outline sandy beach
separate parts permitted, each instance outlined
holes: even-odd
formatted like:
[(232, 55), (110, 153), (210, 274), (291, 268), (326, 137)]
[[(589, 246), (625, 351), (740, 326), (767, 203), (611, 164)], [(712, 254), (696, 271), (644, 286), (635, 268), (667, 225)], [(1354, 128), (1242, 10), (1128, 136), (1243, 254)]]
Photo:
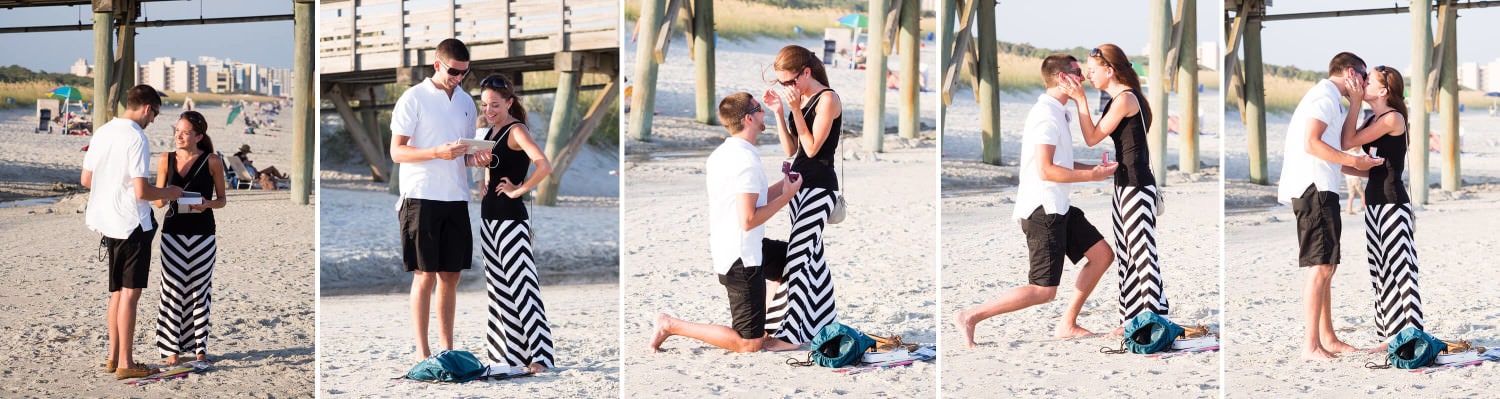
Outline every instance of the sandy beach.
[[(1236, 112), (1225, 113), (1229, 161), (1226, 189), (1226, 253), (1243, 255), (1226, 257), (1225, 271), (1233, 282), (1226, 289), (1226, 328), (1238, 334), (1226, 335), (1226, 389), (1230, 397), (1326, 396), (1354, 392), (1371, 397), (1404, 397), (1412, 395), (1451, 397), (1485, 396), (1499, 386), (1500, 366), (1491, 364), (1417, 375), (1400, 370), (1373, 370), (1363, 367), (1367, 362), (1384, 363), (1385, 354), (1347, 354), (1329, 362), (1309, 362), (1298, 359), (1303, 319), (1301, 289), (1307, 275), (1296, 267), (1295, 219), (1289, 206), (1278, 205), (1275, 198), (1289, 114), (1268, 115), (1267, 146), (1271, 186), (1249, 185), (1245, 129)], [(1476, 255), (1494, 251), (1492, 236), (1500, 231), (1487, 222), (1500, 216), (1500, 139), (1500, 120), (1477, 110), (1460, 115), (1464, 145), (1461, 159), (1464, 187), (1452, 192), (1439, 189), (1441, 156), (1431, 153), (1429, 203), (1415, 212), (1417, 257), (1421, 266), (1420, 283), (1426, 331), (1444, 340), (1468, 339), (1476, 346), (1493, 347), (1500, 345), (1500, 308), (1493, 306), (1497, 298), (1492, 287), (1500, 273)], [(1378, 344), (1374, 319), (1374, 297), (1366, 261), (1363, 214), (1343, 215), (1342, 264), (1334, 277), (1331, 294), (1334, 325), (1341, 339), (1355, 346), (1367, 349)], [(1435, 116), (1431, 120), (1435, 131), (1440, 125)]]
[[(0, 296), (0, 331), (11, 338), (0, 345), (10, 369), (0, 374), (0, 395), (12, 397), (177, 396), (313, 397), (315, 360), (315, 286), (312, 266), (315, 205), (292, 205), (286, 191), (232, 190), (227, 193), (228, 206), (216, 211), (219, 251), (213, 279), (214, 297), (209, 355), (217, 360), (214, 370), (185, 379), (138, 387), (126, 385), (101, 370), (108, 347), (104, 316), (107, 299), (106, 264), (95, 260), (100, 235), (88, 230), (84, 221), (85, 194), (64, 195), (77, 188), (83, 153), (90, 137), (34, 134), (31, 110), (0, 112), (0, 133), (8, 143), (0, 148), (0, 188), (6, 200), (30, 198), (0, 206), (0, 235), (8, 244), (0, 249), (0, 257), (12, 266), (0, 271), (0, 277), (17, 287)], [(202, 107), (217, 149), (228, 155), (243, 142), (252, 145), (257, 166), (271, 166), (290, 171), (291, 130), (269, 129), (252, 136), (230, 131), (223, 124), (228, 108)], [(156, 317), (161, 286), (160, 236), (154, 242), (150, 280), (140, 299), (135, 339), (135, 359), (156, 367), (162, 363), (154, 344)], [(172, 149), (171, 126), (182, 110), (169, 106), (146, 131), (154, 156)]]
[[(692, 64), (683, 46), (673, 46), (667, 63), (662, 66), (652, 139), (648, 142), (626, 139), (623, 281), (624, 293), (624, 390), (659, 397), (934, 397), (937, 365), (931, 362), (843, 377), (824, 367), (800, 368), (787, 365), (786, 359), (806, 360), (807, 351), (736, 354), (687, 338), (672, 337), (662, 345), (663, 353), (652, 354), (648, 349), (655, 314), (664, 312), (686, 320), (726, 325), (730, 318), (725, 292), (710, 266), (706, 194), (703, 170), (707, 154), (728, 136), (721, 126), (704, 126), (692, 121)], [(884, 152), (873, 156), (862, 149), (861, 137), (846, 134), (841, 140), (841, 181), (849, 203), (848, 220), (826, 229), (826, 255), (831, 267), (841, 322), (874, 335), (900, 334), (907, 342), (936, 344), (935, 233), (935, 95), (922, 94), (922, 137), (913, 140), (886, 134)], [(767, 86), (759, 73), (781, 47), (789, 43), (820, 49), (820, 41), (802, 39), (790, 42), (772, 40), (720, 41), (716, 52), (719, 96), (745, 90), (758, 94)], [(844, 129), (857, 131), (862, 121), (864, 71), (829, 68), (829, 79), (843, 101)], [(761, 155), (768, 176), (776, 176), (782, 156), (769, 129), (759, 137)], [(790, 219), (785, 210), (767, 222), (766, 237), (787, 237)], [(887, 98), (886, 126), (894, 126), (897, 116), (894, 98)], [(633, 51), (622, 53), (627, 69), (635, 62)], [(933, 57), (931, 42), (921, 56)], [(893, 181), (903, 189), (890, 190)]]
[[(1119, 348), (1120, 340), (1101, 336), (1063, 340), (1050, 337), (1067, 304), (1079, 266), (1066, 265), (1057, 298), (1050, 303), (982, 321), (975, 330), (976, 348), (965, 348), (960, 332), (951, 323), (953, 315), (1026, 283), (1027, 253), (1022, 232), (1012, 216), (1024, 118), (1040, 92), (1002, 93), (1001, 123), (1003, 167), (979, 163), (978, 107), (970, 90), (955, 92), (953, 105), (948, 109), (943, 148), (942, 251), (942, 391), (944, 396), (994, 396), (1143, 397), (1161, 394), (1177, 397), (1215, 397), (1219, 395), (1219, 355), (1211, 352), (1159, 359), (1129, 354), (1102, 354), (1100, 347)], [(1204, 325), (1219, 332), (1219, 236), (1218, 121), (1210, 116), (1217, 112), (1217, 93), (1211, 91), (1199, 97), (1204, 116), (1200, 122), (1200, 173), (1186, 174), (1177, 170), (1178, 135), (1169, 136), (1165, 193), (1166, 211), (1158, 221), (1158, 247), (1170, 309), (1169, 318), (1182, 325)], [(1083, 307), (1078, 323), (1096, 333), (1107, 333), (1119, 323), (1118, 277), (1112, 265)], [(1111, 181), (1073, 184), (1072, 200), (1113, 246), (1110, 226)], [(1084, 148), (1077, 122), (1072, 123), (1075, 160), (1096, 163), (1102, 151), (1114, 152), (1112, 143), (1107, 140), (1092, 148)]]

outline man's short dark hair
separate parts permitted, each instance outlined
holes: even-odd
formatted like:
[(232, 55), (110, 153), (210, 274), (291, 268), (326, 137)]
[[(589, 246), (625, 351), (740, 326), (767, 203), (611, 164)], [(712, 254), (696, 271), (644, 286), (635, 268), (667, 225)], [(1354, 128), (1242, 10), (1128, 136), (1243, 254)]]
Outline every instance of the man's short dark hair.
[(1070, 70), (1073, 63), (1078, 63), (1077, 59), (1071, 55), (1058, 53), (1050, 55), (1044, 59), (1041, 65), (1041, 72), (1046, 88), (1054, 87), (1058, 85), (1056, 75)]
[(753, 102), (753, 98), (749, 93), (743, 92), (738, 92), (725, 97), (720, 103), (718, 107), (718, 115), (720, 122), (731, 134), (739, 132), (744, 127), (742, 122)]
[(1355, 68), (1358, 70), (1365, 70), (1367, 65), (1363, 59), (1352, 53), (1348, 52), (1341, 52), (1334, 56), (1330, 62), (1329, 67), (1329, 77), (1342, 76), (1345, 70), (1349, 68)]
[(152, 106), (159, 110), (162, 104), (158, 91), (148, 85), (136, 85), (128, 91), (126, 98), (126, 106), (127, 110), (137, 110), (144, 106)]
[(470, 54), (465, 44), (461, 40), (450, 38), (440, 42), (437, 47), (437, 54), (439, 58), (448, 61), (457, 61), (466, 62), (470, 61)]

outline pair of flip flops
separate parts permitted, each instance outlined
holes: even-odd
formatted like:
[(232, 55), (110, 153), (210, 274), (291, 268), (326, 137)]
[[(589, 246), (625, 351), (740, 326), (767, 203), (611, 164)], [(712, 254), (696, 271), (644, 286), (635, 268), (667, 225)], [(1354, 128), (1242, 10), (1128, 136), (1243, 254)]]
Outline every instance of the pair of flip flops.
[(1210, 335), (1218, 336), (1218, 334), (1212, 332), (1207, 326), (1200, 324), (1192, 327), (1185, 326), (1183, 327), (1184, 331), (1181, 337), (1189, 339), (1203, 337)]
[(919, 345), (904, 343), (901, 336), (897, 335), (893, 335), (888, 337), (884, 337), (870, 334), (866, 334), (877, 343), (866, 351), (868, 352), (889, 352), (899, 348), (903, 348), (910, 352), (916, 352)]

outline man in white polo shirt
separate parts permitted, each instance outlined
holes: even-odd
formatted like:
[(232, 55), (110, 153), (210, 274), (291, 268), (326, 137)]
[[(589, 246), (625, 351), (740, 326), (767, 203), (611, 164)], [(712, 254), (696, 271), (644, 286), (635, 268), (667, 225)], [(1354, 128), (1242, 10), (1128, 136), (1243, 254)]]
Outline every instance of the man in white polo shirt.
[[(413, 273), (410, 301), (415, 330), (418, 360), (431, 356), (427, 337), (428, 321), (434, 287), (436, 291), (441, 345), (445, 351), (453, 349), (453, 329), (456, 293), (460, 272), (471, 267), (473, 242), (468, 211), (469, 188), (464, 157), (469, 147), (459, 141), (472, 135), (477, 116), (477, 110), (472, 98), (459, 86), (468, 74), (469, 51), (460, 40), (446, 39), (438, 44), (433, 76), (406, 90), (394, 106), (390, 125), (393, 135), (390, 151), (393, 161), (400, 163), (399, 180), (401, 199), (397, 205), (405, 270)], [(474, 155), (487, 158), (488, 150)]]
[(802, 184), (795, 173), (769, 187), (756, 146), (757, 136), (765, 128), (763, 109), (749, 93), (740, 92), (728, 96), (719, 104), (718, 113), (721, 122), (732, 135), (709, 156), (706, 167), (709, 198), (710, 244), (714, 269), (729, 298), (733, 327), (688, 322), (663, 314), (657, 314), (654, 334), (650, 347), (653, 352), (659, 352), (661, 343), (670, 336), (679, 335), (699, 340), (715, 346), (737, 352), (795, 350), (798, 346), (766, 335), (764, 328), (766, 312), (766, 275), (779, 275), (786, 262), (787, 242), (764, 239), (764, 223), (789, 202)]
[(107, 307), (107, 321), (110, 349), (105, 371), (114, 373), (117, 379), (145, 377), (158, 371), (134, 362), (132, 355), (137, 306), (141, 290), (147, 286), (155, 223), (149, 202), (156, 200), (174, 201), (183, 194), (181, 188), (174, 186), (159, 188), (148, 182), (150, 154), (149, 143), (143, 130), (160, 114), (161, 100), (156, 90), (146, 84), (130, 88), (126, 97), (126, 112), (96, 129), (86, 153), (80, 179), (83, 186), (90, 188), (86, 214), (86, 223), (90, 230), (101, 233), (108, 255), (108, 289), (111, 294)]
[(1073, 161), (1072, 134), (1069, 128), (1068, 111), (1064, 107), (1069, 100), (1068, 90), (1082, 84), (1083, 75), (1075, 57), (1064, 54), (1053, 54), (1042, 61), (1041, 73), (1048, 90), (1040, 96), (1027, 117), (1024, 130), (1019, 183), (1013, 216), (1020, 224), (1026, 239), (1030, 263), (1029, 284), (1015, 288), (987, 302), (959, 312), (954, 320), (967, 346), (974, 347), (973, 334), (978, 322), (1003, 314), (1050, 302), (1055, 297), (1066, 258), (1075, 263), (1087, 259), (1075, 283), (1077, 291), (1056, 328), (1054, 336), (1064, 338), (1093, 335), (1075, 321), (1082, 306), (1113, 259), (1112, 251), (1096, 228), (1087, 221), (1083, 212), (1069, 203), (1070, 182), (1102, 181), (1113, 175), (1118, 165), (1089, 165)]
[[(1352, 132), (1361, 106), (1367, 73), (1365, 62), (1352, 53), (1341, 52), (1330, 61), (1329, 76), (1312, 87), (1300, 101), (1289, 122), (1278, 192), (1279, 202), (1292, 204), (1297, 223), (1299, 250), (1299, 265), (1309, 269), (1308, 279), (1304, 288), (1305, 338), (1302, 357), (1309, 360), (1332, 359), (1334, 353), (1351, 352), (1357, 349), (1337, 339), (1332, 326), (1330, 297), (1331, 281), (1339, 263), (1341, 220), (1338, 190), (1343, 179), (1341, 165), (1363, 170), (1382, 164), (1385, 160), (1341, 152), (1343, 131)], [(1351, 109), (1345, 111), (1341, 105), (1340, 97), (1350, 98)]]

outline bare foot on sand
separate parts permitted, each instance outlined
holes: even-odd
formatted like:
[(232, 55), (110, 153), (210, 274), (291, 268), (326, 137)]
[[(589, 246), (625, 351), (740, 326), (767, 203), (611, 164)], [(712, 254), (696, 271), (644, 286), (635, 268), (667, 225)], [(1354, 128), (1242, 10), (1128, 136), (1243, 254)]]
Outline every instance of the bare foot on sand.
[(1335, 338), (1335, 339), (1330, 342), (1323, 342), (1322, 347), (1327, 351), (1334, 354), (1360, 351), (1359, 349), (1345, 343)]
[(167, 366), (176, 366), (180, 361), (178, 355), (174, 354), (168, 357), (164, 363)]
[(801, 349), (801, 345), (787, 342), (780, 339), (767, 337), (762, 341), (762, 350), (773, 352), (798, 350)]
[(971, 348), (976, 347), (976, 345), (973, 338), (976, 322), (972, 321), (972, 317), (967, 315), (965, 311), (961, 311), (956, 314), (953, 322), (960, 331), (966, 346)]
[(671, 323), (671, 317), (663, 313), (656, 316), (654, 326), (654, 332), (650, 346), (651, 353), (659, 353), (660, 351), (659, 347), (667, 338), (671, 336), (667, 331)]
[(1122, 327), (1124, 326), (1118, 327), (1109, 334), (1109, 337), (1114, 338), (1119, 338), (1123, 337), (1124, 331), (1124, 327)]
[(1383, 342), (1376, 347), (1370, 349), (1365, 352), (1367, 353), (1383, 353), (1388, 352), (1388, 348), (1389, 342)]
[(1301, 359), (1309, 361), (1323, 361), (1337, 358), (1335, 356), (1322, 348), (1321, 346), (1312, 350), (1302, 352)]
[(1068, 325), (1064, 326), (1060, 325), (1055, 331), (1054, 338), (1067, 339), (1091, 336), (1095, 333), (1076, 325)]
[(537, 373), (541, 373), (547, 371), (547, 367), (546, 367), (539, 363), (533, 363), (529, 365), (530, 372), (534, 374)]

